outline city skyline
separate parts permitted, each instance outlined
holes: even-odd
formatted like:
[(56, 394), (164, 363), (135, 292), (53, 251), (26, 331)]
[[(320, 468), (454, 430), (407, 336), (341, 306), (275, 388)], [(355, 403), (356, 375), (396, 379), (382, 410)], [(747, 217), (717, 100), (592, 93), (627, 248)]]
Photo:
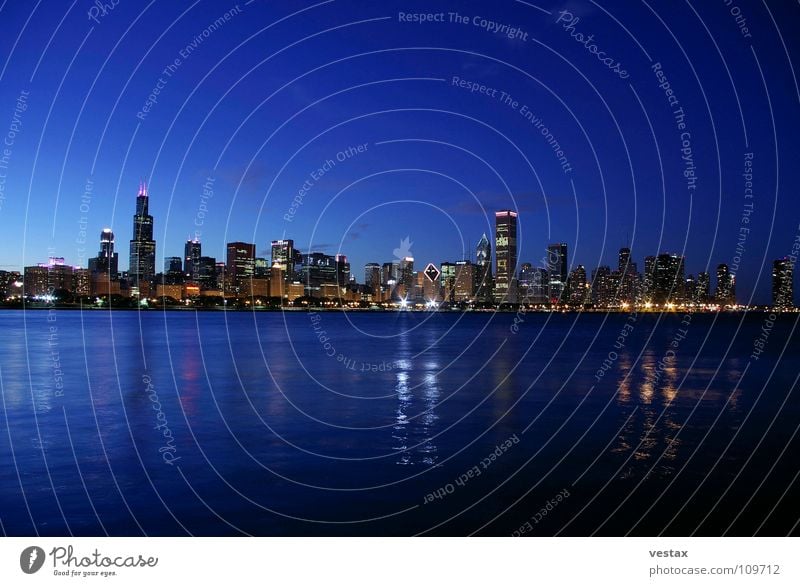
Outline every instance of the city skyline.
[[(686, 304), (728, 306), (747, 305), (736, 297), (736, 276), (724, 262), (716, 266), (713, 291), (709, 272), (687, 273), (683, 255), (666, 252), (645, 256), (641, 274), (630, 247), (619, 248), (616, 267), (600, 264), (588, 273), (584, 265), (569, 257), (568, 243), (551, 243), (538, 266), (518, 260), (517, 229), (519, 214), (512, 210), (495, 211), (494, 248), (484, 231), (469, 258), (428, 261), (439, 273), (437, 279), (426, 278), (421, 266), (414, 270), (413, 242), (407, 236), (393, 252), (395, 260), (381, 263), (374, 261), (363, 264), (364, 281), (360, 282), (345, 254), (330, 255), (314, 249), (303, 252), (295, 247), (293, 239), (272, 240), (268, 248), (271, 257), (257, 256), (258, 244), (239, 241), (227, 242), (224, 262), (202, 254), (202, 240), (196, 235), (185, 242), (183, 256), (158, 256), (153, 233), (155, 218), (149, 212), (149, 193), (146, 181), (140, 181), (136, 197), (129, 265), (135, 270), (120, 271), (113, 230), (102, 228), (98, 256), (87, 259), (87, 267), (72, 266), (76, 275), (88, 269), (86, 276), (74, 277), (75, 294), (127, 292), (130, 297), (175, 296), (179, 299), (189, 298), (187, 291), (174, 288), (189, 283), (193, 295), (219, 290), (225, 295), (230, 289), (241, 295), (250, 279), (250, 296), (283, 297), (290, 303), (297, 297), (344, 297), (331, 287), (368, 286), (371, 301), (438, 302), (481, 304), (525, 304), (611, 307), (616, 306), (669, 307)], [(794, 258), (774, 259), (771, 277), (771, 305), (784, 309), (794, 307)], [(51, 255), (48, 262), (24, 268), (25, 288), (36, 282), (36, 296), (48, 281), (34, 270), (69, 266), (63, 258)], [(163, 272), (156, 273), (157, 259), (163, 259)], [(292, 282), (304, 285), (303, 290), (292, 289)], [(262, 278), (270, 285), (255, 285)]]

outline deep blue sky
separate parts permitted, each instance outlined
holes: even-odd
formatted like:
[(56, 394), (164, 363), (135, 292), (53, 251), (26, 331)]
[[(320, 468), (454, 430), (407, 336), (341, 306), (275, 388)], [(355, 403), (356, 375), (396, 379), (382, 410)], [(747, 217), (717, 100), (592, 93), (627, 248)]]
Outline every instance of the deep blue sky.
[[(402, 239), (409, 235), (417, 265), (469, 256), (483, 231), (492, 234), (493, 211), (506, 207), (520, 210), (520, 260), (538, 264), (548, 241), (568, 242), (571, 265), (615, 264), (618, 247), (631, 243), (636, 262), (660, 251), (684, 251), (691, 274), (734, 260), (740, 227), (749, 227), (737, 276), (739, 300), (769, 301), (771, 259), (788, 254), (800, 224), (799, 171), (800, 96), (792, 67), (798, 62), (800, 9), (796, 3), (739, 4), (751, 37), (744, 37), (725, 2), (411, 2), (242, 2), (228, 22), (204, 37), (203, 30), (236, 4), (212, 1), (140, 3), (122, 1), (95, 22), (87, 17), (91, 2), (4, 2), (0, 11), (0, 130), (6, 138), (20, 92), (29, 92), (19, 131), (12, 142), (0, 203), (0, 263), (7, 269), (43, 261), (52, 251), (78, 265), (97, 252), (100, 228), (112, 226), (124, 268), (139, 177), (148, 177), (159, 258), (182, 254), (183, 243), (194, 229), (206, 177), (213, 177), (214, 193), (200, 231), (205, 254), (222, 258), (226, 240), (254, 241), (265, 254), (270, 240), (286, 235), (301, 247), (348, 254), (360, 281), (364, 262), (388, 262)], [(651, 65), (660, 63), (685, 113), (697, 178), (696, 191), (689, 192), (683, 173), (680, 132)], [(311, 185), (290, 223), (283, 218), (308, 175), (345, 148), (366, 143), (366, 151), (336, 165)], [(541, 132), (520, 114), (523, 104), (541, 119), (561, 146), (573, 171), (565, 173)], [(468, 23), (399, 23), (398, 12), (456, 12), (468, 18)], [(746, 152), (753, 152), (753, 210), (751, 224), (740, 223), (745, 201), (742, 173)], [(594, 44), (629, 72), (623, 80), (569, 33), (594, 34)], [(512, 40), (472, 24), (475, 16), (521, 28), (528, 37)], [(453, 76), (498, 89), (495, 98), (452, 86)], [(166, 82), (145, 120), (136, 118), (160, 77)], [(556, 22), (562, 9), (578, 20), (571, 31)], [(88, 228), (86, 252), (76, 243), (83, 215)], [(94, 187), (90, 205), (80, 209), (87, 178)], [(499, 100), (502, 90), (519, 102), (516, 110)], [(177, 57), (181, 62), (170, 78), (161, 73)], [(199, 34), (201, 40), (187, 57), (180, 54)]]

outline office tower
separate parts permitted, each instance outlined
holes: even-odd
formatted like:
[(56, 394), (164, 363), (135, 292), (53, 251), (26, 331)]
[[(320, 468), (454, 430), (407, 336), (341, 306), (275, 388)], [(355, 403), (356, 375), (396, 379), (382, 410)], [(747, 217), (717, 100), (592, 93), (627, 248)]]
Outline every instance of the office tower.
[(630, 248), (626, 247), (619, 248), (618, 257), (618, 270), (620, 274), (625, 274), (631, 264), (631, 253)]
[(695, 292), (693, 300), (695, 303), (702, 304), (706, 304), (709, 302), (710, 294), (710, 276), (708, 272), (700, 272), (697, 277), (695, 287)]
[(481, 302), (486, 303), (491, 303), (493, 299), (493, 293), (494, 285), (493, 283), (491, 245), (489, 240), (484, 232), (476, 247), (476, 263), (475, 267), (476, 289), (476, 299)]
[(522, 263), (520, 267), (518, 279), (519, 299), (520, 303), (530, 303), (530, 290), (533, 268), (531, 263)]
[(495, 276), (495, 298), (497, 302), (516, 302), (516, 293), (514, 289), (517, 260), (517, 213), (509, 210), (495, 212), (495, 255), (496, 259)]
[(254, 277), (261, 279), (266, 279), (270, 278), (270, 262), (266, 258), (262, 257), (256, 257), (254, 261)]
[(374, 294), (380, 293), (381, 279), (381, 266), (377, 263), (367, 263), (364, 268), (365, 274), (364, 282), (366, 286), (370, 288)]
[(89, 259), (89, 271), (94, 274), (107, 274), (109, 279), (114, 280), (118, 278), (118, 253), (114, 252), (114, 235), (110, 228), (104, 228), (101, 233), (100, 240), (100, 249), (97, 256)]
[(140, 185), (136, 200), (136, 210), (133, 220), (133, 238), (130, 242), (129, 265), (128, 277), (136, 295), (148, 295), (155, 274), (156, 250), (156, 243), (153, 239), (153, 218), (149, 213), (149, 198), (146, 184), (143, 181)]
[(581, 306), (589, 301), (589, 292), (587, 286), (587, 277), (584, 265), (578, 265), (570, 274), (568, 278), (568, 285), (567, 289), (569, 293), (569, 302), (573, 305)]
[(175, 274), (182, 274), (182, 269), (183, 265), (182, 258), (173, 256), (171, 257), (164, 257), (164, 273)]
[(335, 281), (340, 287), (344, 287), (348, 285), (350, 280), (350, 264), (345, 255), (338, 254), (335, 256), (336, 276)]
[(774, 307), (780, 309), (790, 309), (794, 308), (793, 280), (793, 261), (787, 258), (778, 259), (773, 262), (772, 283), (772, 302)]
[(615, 278), (618, 282), (618, 286), (616, 289), (616, 297), (619, 302), (625, 304), (632, 304), (636, 301), (638, 292), (637, 287), (639, 281), (638, 268), (635, 262), (631, 261), (631, 253), (629, 248), (624, 247), (619, 250), (619, 254), (617, 274)]
[(398, 282), (399, 269), (400, 267), (399, 262), (387, 262), (382, 264), (381, 282), (384, 286), (393, 288)]
[(603, 265), (593, 270), (592, 274), (591, 293), (591, 298), (593, 303), (599, 306), (606, 308), (612, 305), (614, 301), (616, 292), (614, 286), (614, 281), (612, 278), (612, 272), (609, 266)]
[[(316, 297), (324, 296), (323, 286), (327, 289), (331, 289), (330, 285), (337, 286), (337, 268), (336, 257), (319, 252), (313, 252), (301, 255), (302, 261), (299, 272), (301, 280), (305, 288), (305, 293), (307, 296)], [(334, 297), (337, 295), (326, 295), (330, 297)]]
[(442, 262), (440, 266), (440, 279), (443, 301), (448, 302), (454, 302), (455, 298), (456, 266), (454, 263), (446, 262)]
[(473, 301), (475, 293), (475, 265), (470, 261), (464, 260), (462, 261), (457, 261), (455, 267), (455, 275), (454, 298), (456, 302), (469, 302)]
[(657, 260), (655, 256), (648, 256), (645, 258), (642, 296), (645, 303), (653, 303), (655, 295), (655, 275)]
[(200, 285), (202, 289), (208, 290), (217, 288), (216, 267), (216, 259), (213, 257), (201, 256), (199, 260), (198, 278), (197, 281)]
[(727, 265), (723, 263), (718, 265), (717, 270), (717, 285), (715, 299), (716, 303), (721, 306), (730, 306), (736, 304), (735, 297), (735, 275), (731, 274)]
[(567, 280), (567, 243), (550, 244), (547, 248), (547, 270), (549, 278), (549, 294), (551, 303), (559, 303), (565, 291)]
[(255, 244), (242, 242), (232, 242), (227, 244), (227, 260), (226, 265), (227, 275), (232, 285), (239, 287), (243, 286), (248, 280), (253, 278), (255, 266)]
[(544, 305), (548, 304), (550, 300), (549, 295), (549, 277), (547, 269), (539, 267), (534, 267), (531, 269), (528, 293), (528, 303), (536, 305)]
[(295, 275), (295, 265), (297, 261), (297, 252), (294, 247), (294, 241), (290, 239), (272, 241), (271, 246), (271, 266), (280, 268), (284, 273), (286, 280), (294, 279)]
[(227, 278), (227, 273), (226, 264), (223, 262), (216, 262), (214, 268), (216, 284), (218, 289), (222, 289), (224, 291), (228, 291), (231, 285)]
[(683, 288), (685, 283), (684, 268), (684, 257), (675, 254), (667, 253), (662, 253), (656, 258), (653, 276), (653, 302), (660, 305), (665, 304), (673, 304), (683, 302)]
[(201, 252), (201, 244), (199, 239), (195, 238), (186, 241), (184, 249), (184, 263), (183, 270), (186, 276), (191, 281), (196, 283), (199, 279), (200, 264)]
[(406, 256), (400, 260), (399, 265), (398, 284), (402, 285), (403, 290), (401, 294), (404, 295), (408, 295), (412, 292), (414, 281), (413, 277), (414, 271), (414, 257)]
[(697, 285), (697, 281), (694, 276), (691, 274), (686, 277), (684, 289), (685, 293), (686, 301), (691, 303), (696, 304), (697, 292), (698, 288)]

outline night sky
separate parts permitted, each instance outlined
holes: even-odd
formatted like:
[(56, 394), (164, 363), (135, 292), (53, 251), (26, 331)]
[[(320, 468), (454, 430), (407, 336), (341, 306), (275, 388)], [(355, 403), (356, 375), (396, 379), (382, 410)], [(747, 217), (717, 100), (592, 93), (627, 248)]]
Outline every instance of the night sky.
[[(136, 192), (141, 177), (148, 180), (160, 271), (165, 256), (182, 256), (185, 239), (198, 234), (205, 254), (224, 260), (225, 241), (252, 241), (265, 257), (272, 238), (294, 238), (297, 248), (347, 254), (359, 282), (366, 262), (390, 262), (402, 239), (409, 237), (417, 266), (472, 257), (481, 234), (493, 235), (494, 210), (509, 208), (520, 213), (520, 261), (540, 265), (548, 242), (567, 242), (570, 266), (616, 265), (618, 247), (629, 244), (641, 271), (644, 257), (664, 250), (686, 254), (687, 275), (728, 263), (736, 271), (739, 302), (769, 302), (771, 260), (787, 255), (800, 231), (799, 164), (800, 95), (797, 78), (800, 8), (797, 2), (708, 1), (678, 2), (366, 1), (140, 2), (70, 2), (3, 2), (0, 6), (0, 134), (0, 268), (17, 270), (55, 255), (82, 266), (97, 253), (101, 228), (114, 229), (121, 268), (127, 268)], [(752, 156), (752, 197), (743, 175)], [(429, 22), (405, 22), (418, 13), (437, 15)]]

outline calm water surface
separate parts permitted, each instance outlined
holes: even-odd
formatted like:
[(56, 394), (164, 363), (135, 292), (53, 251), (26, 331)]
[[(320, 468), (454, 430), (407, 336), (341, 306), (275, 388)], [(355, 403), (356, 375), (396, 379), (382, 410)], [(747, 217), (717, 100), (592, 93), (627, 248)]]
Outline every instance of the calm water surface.
[(513, 329), (514, 314), (141, 312), (5, 311), (0, 312), (0, 463), (0, 522), (7, 535), (465, 535), (508, 535), (518, 531), (533, 535), (782, 534), (798, 531), (800, 401), (796, 387), (800, 356), (795, 316), (778, 316), (758, 361), (750, 358), (766, 315), (681, 315), (526, 314)]

